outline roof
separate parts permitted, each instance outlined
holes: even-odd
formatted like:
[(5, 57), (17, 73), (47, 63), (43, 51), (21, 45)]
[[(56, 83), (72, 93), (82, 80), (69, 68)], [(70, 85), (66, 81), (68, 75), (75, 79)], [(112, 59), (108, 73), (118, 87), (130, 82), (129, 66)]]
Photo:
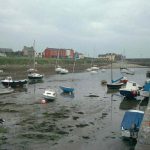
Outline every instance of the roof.
[(23, 50), (31, 51), (35, 51), (34, 50), (33, 46), (30, 47), (24, 46)]

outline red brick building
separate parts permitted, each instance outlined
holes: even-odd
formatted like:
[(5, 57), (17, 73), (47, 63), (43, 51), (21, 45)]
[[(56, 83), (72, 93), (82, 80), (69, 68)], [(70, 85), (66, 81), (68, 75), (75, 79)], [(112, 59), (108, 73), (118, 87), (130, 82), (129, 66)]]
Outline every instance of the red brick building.
[(73, 59), (74, 57), (74, 53), (75, 53), (73, 49), (64, 49), (50, 48), (46, 48), (43, 53), (43, 57), (48, 58), (58, 58), (56, 57), (63, 58), (69, 58)]

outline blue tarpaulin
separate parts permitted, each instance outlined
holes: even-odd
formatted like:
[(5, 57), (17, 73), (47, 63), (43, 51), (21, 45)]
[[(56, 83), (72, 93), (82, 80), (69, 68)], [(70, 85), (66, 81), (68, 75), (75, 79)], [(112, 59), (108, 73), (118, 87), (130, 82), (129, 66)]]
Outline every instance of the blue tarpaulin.
[(142, 121), (143, 120), (144, 112), (140, 111), (127, 111), (127, 113), (126, 111), (122, 121), (121, 126), (122, 127), (127, 130), (129, 130), (131, 128), (132, 124), (135, 124), (137, 126), (135, 127), (139, 129)]
[(150, 82), (149, 82), (145, 84), (144, 87), (144, 91), (150, 91)]
[(115, 80), (111, 80), (112, 84), (113, 83), (120, 81), (123, 77), (120, 77), (120, 78)]

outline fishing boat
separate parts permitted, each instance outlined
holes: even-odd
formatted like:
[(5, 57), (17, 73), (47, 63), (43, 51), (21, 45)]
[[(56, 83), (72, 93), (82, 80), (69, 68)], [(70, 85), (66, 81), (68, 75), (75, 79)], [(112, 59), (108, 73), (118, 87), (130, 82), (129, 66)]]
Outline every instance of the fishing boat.
[(144, 116), (144, 112), (143, 111), (135, 110), (129, 110), (125, 112), (123, 119), (121, 123), (121, 136), (124, 138), (130, 138), (137, 139), (139, 130), (140, 128), (140, 126)]
[(124, 88), (119, 89), (120, 94), (124, 96), (125, 97), (130, 98), (134, 98), (138, 96), (139, 96), (140, 92), (141, 86), (139, 85), (135, 82), (130, 81), (129, 83), (128, 81)]
[(73, 93), (74, 89), (75, 88), (63, 86), (59, 86), (60, 88), (63, 92), (64, 93)]
[(49, 89), (49, 88), (45, 90), (43, 94), (43, 97), (47, 100), (55, 100), (57, 98), (57, 94), (55, 90), (51, 89)]
[(11, 76), (6, 77), (3, 81), (2, 79), (1, 82), (5, 87), (12, 87), (13, 88), (22, 87), (26, 85), (28, 81), (27, 79), (19, 80), (13, 80)]

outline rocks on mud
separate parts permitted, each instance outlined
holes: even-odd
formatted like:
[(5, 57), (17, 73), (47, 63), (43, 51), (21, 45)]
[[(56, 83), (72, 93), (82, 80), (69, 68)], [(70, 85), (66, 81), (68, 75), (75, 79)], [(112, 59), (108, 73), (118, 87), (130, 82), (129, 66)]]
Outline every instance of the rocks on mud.
[(82, 123), (81, 123), (77, 125), (76, 126), (76, 127), (81, 128), (88, 126), (90, 125)]

